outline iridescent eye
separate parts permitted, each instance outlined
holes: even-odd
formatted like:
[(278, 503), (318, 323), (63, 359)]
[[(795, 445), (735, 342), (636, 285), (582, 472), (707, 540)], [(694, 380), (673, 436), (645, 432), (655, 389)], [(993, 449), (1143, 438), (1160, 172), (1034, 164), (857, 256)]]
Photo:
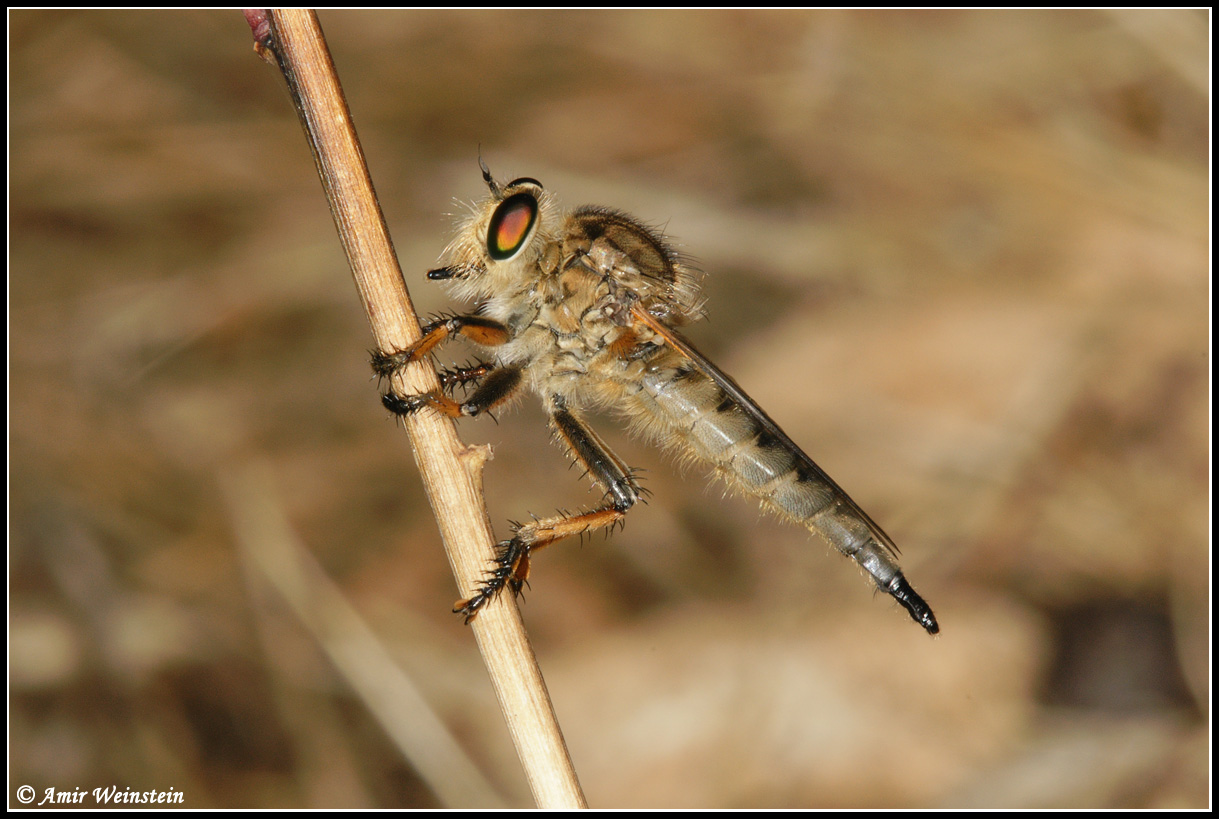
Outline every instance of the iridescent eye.
[(489, 255), (493, 259), (499, 261), (507, 260), (517, 254), (524, 246), (537, 219), (539, 210), (537, 199), (529, 192), (520, 192), (509, 197), (500, 204), (492, 216), (489, 225), (487, 242)]

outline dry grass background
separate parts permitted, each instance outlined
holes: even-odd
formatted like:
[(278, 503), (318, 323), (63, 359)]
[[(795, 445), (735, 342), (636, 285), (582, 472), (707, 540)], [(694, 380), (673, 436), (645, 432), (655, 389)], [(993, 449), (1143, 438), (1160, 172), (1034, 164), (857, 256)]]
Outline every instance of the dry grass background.
[[(597, 425), (628, 462), (644, 467), (653, 497), (615, 537), (555, 548), (539, 557), (524, 611), (588, 798), (594, 807), (831, 807), (836, 806), (1205, 807), (1209, 795), (1209, 15), (1205, 12), (775, 12), (324, 12), (322, 18), (413, 294), (425, 313), (449, 304), (422, 276), (448, 240), (455, 200), (481, 197), (478, 149), (499, 177), (537, 176), (569, 206), (592, 201), (625, 209), (666, 229), (706, 269), (710, 319), (690, 332), (901, 544), (908, 576), (934, 607), (944, 631), (933, 641), (836, 554), (620, 435), (607, 420)], [(10, 781), (13, 787), (179, 789), (191, 807), (417, 807), (530, 801), (469, 632), (447, 608), (457, 598), (404, 436), (380, 406), (365, 358), (370, 339), (306, 147), (277, 75), (253, 56), (247, 26), (237, 12), (10, 13)], [(593, 500), (526, 400), (518, 411), (464, 425), (464, 439), (496, 446), (486, 480), (494, 523)], [(451, 782), (424, 781), (415, 760), (456, 750)]]

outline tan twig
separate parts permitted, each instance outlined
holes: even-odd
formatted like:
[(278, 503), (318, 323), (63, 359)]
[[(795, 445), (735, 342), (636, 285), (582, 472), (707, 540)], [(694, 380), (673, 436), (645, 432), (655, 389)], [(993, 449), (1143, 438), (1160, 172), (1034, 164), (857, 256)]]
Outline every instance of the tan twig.
[[(269, 27), (265, 17), (247, 13), (262, 55), (276, 62), (285, 75), (309, 142), (379, 350), (400, 350), (420, 337), (419, 326), (402, 277), (338, 80), (315, 14), (309, 11), (271, 11)], [(546, 808), (586, 806), (530, 644), (512, 595), (500, 595), (471, 624), (538, 807)], [(481, 473), (487, 449), (466, 447), (458, 438), (453, 423), (430, 412), (408, 418), (406, 427), (462, 598), (471, 594), (493, 559), (493, 537), (482, 498)], [(405, 395), (439, 388), (433, 368), (419, 363), (395, 379), (394, 388)]]

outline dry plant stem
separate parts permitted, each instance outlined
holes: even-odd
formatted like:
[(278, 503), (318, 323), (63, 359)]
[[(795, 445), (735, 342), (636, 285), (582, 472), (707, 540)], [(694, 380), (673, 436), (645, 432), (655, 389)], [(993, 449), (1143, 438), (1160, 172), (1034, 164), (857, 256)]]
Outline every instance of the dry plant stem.
[[(260, 42), (260, 54), (274, 56), (285, 76), (314, 153), (315, 160), (377, 344), (382, 351), (400, 350), (419, 337), (419, 325), (412, 307), (316, 15), (309, 11), (272, 11), (270, 35)], [(538, 807), (567, 808), (586, 806), (545, 686), (512, 595), (503, 595), (485, 608), (471, 624)], [(482, 497), (481, 472), (487, 449), (466, 447), (458, 438), (453, 423), (435, 413), (421, 413), (408, 419), (406, 424), (423, 479), (462, 597), (474, 591), (494, 556), (494, 540)], [(417, 363), (392, 385), (405, 395), (439, 388), (433, 368)], [(246, 13), (256, 34), (265, 19)]]

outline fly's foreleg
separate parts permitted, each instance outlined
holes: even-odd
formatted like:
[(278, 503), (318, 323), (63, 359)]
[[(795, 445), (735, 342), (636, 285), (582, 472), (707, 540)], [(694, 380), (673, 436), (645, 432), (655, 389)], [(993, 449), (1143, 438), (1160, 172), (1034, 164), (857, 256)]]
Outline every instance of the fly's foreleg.
[[(397, 415), (406, 416), (429, 406), (447, 417), (455, 418), (475, 416), (511, 398), (520, 384), (521, 376), (519, 368), (495, 369), (492, 365), (481, 363), (475, 366), (443, 371), (440, 375), (442, 387), (440, 391), (404, 396), (391, 392), (382, 396), (382, 404)], [(372, 368), (378, 376), (387, 377), (403, 367), (422, 359), (441, 343), (455, 336), (462, 336), (482, 346), (499, 346), (510, 338), (510, 330), (502, 323), (480, 316), (451, 316), (432, 321), (422, 328), (422, 338), (405, 349), (389, 353), (375, 351), (372, 355)], [(475, 390), (466, 401), (459, 402), (449, 397), (448, 393), (458, 385), (475, 384)]]
[(632, 472), (585, 423), (556, 397), (551, 405), (551, 423), (557, 437), (584, 468), (597, 486), (605, 491), (604, 504), (593, 510), (572, 515), (562, 514), (518, 526), (512, 538), (498, 544), (496, 561), (485, 582), (472, 597), (457, 602), (453, 611), (464, 614), (467, 624), (484, 605), (506, 586), (519, 593), (528, 577), (531, 553), (562, 539), (596, 529), (609, 528), (622, 521), (626, 513), (642, 496), (643, 492)]
[(422, 337), (407, 348), (389, 353), (374, 350), (371, 361), (373, 370), (379, 377), (388, 377), (399, 369), (422, 359), (437, 346), (455, 336), (462, 336), (482, 346), (497, 346), (509, 341), (510, 331), (504, 324), (482, 316), (449, 316), (432, 320), (422, 328)]

